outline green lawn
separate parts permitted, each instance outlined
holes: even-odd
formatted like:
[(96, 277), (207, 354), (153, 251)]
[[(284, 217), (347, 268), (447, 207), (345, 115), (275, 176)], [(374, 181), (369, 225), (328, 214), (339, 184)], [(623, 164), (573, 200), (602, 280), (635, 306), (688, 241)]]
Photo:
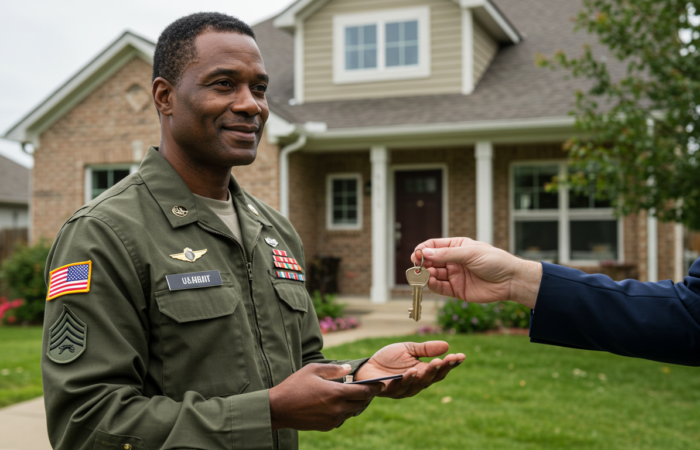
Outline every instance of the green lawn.
[[(578, 351), (529, 343), (526, 337), (477, 335), (473, 336), (441, 336), (450, 342), (453, 351), (463, 351), (468, 359), (443, 382), (413, 398), (399, 401), (376, 399), (364, 414), (345, 423), (340, 429), (327, 433), (301, 432), (301, 449), (548, 449), (572, 448), (581, 449), (691, 449), (700, 447), (700, 373), (698, 369), (656, 363), (594, 352)], [(24, 328), (0, 327), (0, 407), (41, 395), (40, 357), (41, 331), (40, 327)], [(403, 338), (371, 339), (328, 349), (325, 353), (329, 357), (341, 359), (363, 357), (390, 343), (406, 340), (429, 340), (416, 336)], [(451, 397), (451, 402), (443, 403), (445, 397)]]
[[(451, 351), (461, 351), (467, 355), (466, 361), (443, 382), (411, 399), (399, 400), (376, 399), (361, 416), (348, 421), (339, 429), (327, 433), (301, 432), (301, 449), (562, 449), (683, 449), (700, 448), (700, 373), (699, 369), (651, 362), (596, 352), (573, 350), (529, 343), (526, 337), (504, 336), (440, 336), (451, 343)], [(363, 357), (384, 345), (403, 340), (429, 340), (411, 336), (406, 338), (372, 339), (328, 349), (325, 356), (340, 359)], [(452, 397), (452, 402), (443, 403), (445, 397)]]
[(0, 407), (37, 397), (42, 395), (42, 386), (40, 366), (42, 339), (42, 327), (12, 327), (2, 326), (0, 330)]

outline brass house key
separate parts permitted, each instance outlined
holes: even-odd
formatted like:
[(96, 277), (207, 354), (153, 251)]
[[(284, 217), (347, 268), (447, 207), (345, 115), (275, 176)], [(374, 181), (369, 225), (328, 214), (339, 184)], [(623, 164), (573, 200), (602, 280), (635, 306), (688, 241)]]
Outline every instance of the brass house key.
[(421, 267), (413, 267), (407, 270), (406, 274), (408, 283), (412, 288), (412, 297), (413, 303), (412, 308), (409, 308), (409, 317), (415, 321), (419, 321), (421, 317), (421, 306), (423, 289), (430, 277), (430, 275), (427, 269), (423, 268), (421, 263)]

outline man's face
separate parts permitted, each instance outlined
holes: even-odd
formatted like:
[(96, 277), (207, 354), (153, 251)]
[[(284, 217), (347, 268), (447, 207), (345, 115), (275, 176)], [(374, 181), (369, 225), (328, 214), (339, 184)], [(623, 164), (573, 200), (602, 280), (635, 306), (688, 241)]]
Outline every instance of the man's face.
[(175, 89), (172, 114), (163, 119), (170, 121), (170, 129), (174, 140), (190, 158), (203, 164), (225, 167), (250, 164), (255, 160), (257, 147), (261, 139), (264, 125), (269, 114), (265, 93), (268, 84), (268, 80), (261, 54), (253, 38), (237, 33), (208, 31), (196, 37), (196, 57), (185, 69)]

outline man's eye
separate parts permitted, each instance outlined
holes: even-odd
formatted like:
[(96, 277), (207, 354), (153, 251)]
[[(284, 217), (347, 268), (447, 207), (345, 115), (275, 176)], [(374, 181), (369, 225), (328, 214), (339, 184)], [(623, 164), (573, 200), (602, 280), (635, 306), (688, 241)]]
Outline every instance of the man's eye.
[(265, 92), (267, 91), (268, 87), (265, 85), (255, 85), (253, 89), (264, 93)]
[(221, 86), (228, 87), (232, 87), (232, 85), (230, 81), (226, 80), (223, 80), (216, 83), (216, 84)]

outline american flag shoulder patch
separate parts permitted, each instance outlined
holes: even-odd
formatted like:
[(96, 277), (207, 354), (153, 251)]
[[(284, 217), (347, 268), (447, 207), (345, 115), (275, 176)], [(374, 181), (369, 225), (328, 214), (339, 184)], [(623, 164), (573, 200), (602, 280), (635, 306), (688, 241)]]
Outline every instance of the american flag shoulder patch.
[(301, 281), (305, 281), (305, 276), (301, 274), (290, 272), (280, 271), (276, 271), (277, 277), (280, 278), (294, 280)]
[(92, 266), (92, 261), (85, 261), (62, 266), (50, 272), (47, 297), (47, 301), (51, 300), (64, 295), (78, 293), (89, 293), (91, 280)]

